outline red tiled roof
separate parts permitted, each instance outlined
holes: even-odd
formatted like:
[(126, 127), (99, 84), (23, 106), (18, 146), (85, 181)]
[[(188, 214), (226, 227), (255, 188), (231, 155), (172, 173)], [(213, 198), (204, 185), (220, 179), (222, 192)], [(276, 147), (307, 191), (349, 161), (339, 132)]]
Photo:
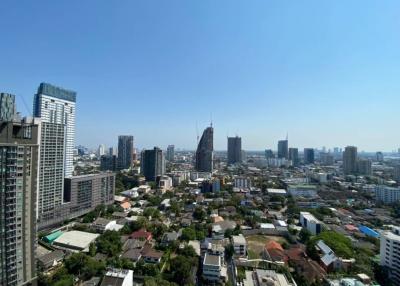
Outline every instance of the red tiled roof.
[(278, 250), (283, 251), (282, 245), (277, 242), (273, 240), (271, 240), (266, 243), (265, 248), (268, 250), (266, 251), (274, 250)]
[(127, 209), (131, 207), (131, 204), (128, 202), (123, 202), (125, 203), (121, 203), (120, 205), (123, 209)]
[(152, 233), (145, 230), (146, 229), (142, 229), (137, 231), (131, 234), (131, 238), (137, 239), (139, 238), (150, 239), (152, 235)]

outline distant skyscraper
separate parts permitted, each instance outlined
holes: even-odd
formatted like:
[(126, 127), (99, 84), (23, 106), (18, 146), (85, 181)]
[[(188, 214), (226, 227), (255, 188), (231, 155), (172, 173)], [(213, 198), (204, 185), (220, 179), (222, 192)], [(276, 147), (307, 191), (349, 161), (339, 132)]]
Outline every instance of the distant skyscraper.
[(291, 160), (293, 165), (294, 166), (298, 166), (299, 164), (298, 148), (289, 148), (289, 160)]
[(117, 157), (114, 155), (104, 155), (100, 157), (100, 170), (103, 171), (116, 171), (117, 169)]
[[(14, 286), (35, 284), (36, 276), (35, 249), (36, 233), (36, 212), (35, 214), (37, 188), (39, 141), (39, 132), (40, 120), (36, 119), (25, 119), (21, 121), (7, 122), (3, 120), (0, 121), (0, 229), (0, 285)], [(5, 119), (13, 119), (9, 115), (2, 118)]]
[(134, 140), (133, 136), (119, 136), (118, 139), (118, 168), (123, 169), (127, 169), (133, 166), (133, 151), (134, 147), (133, 140)]
[(334, 164), (334, 156), (329, 153), (320, 153), (320, 161), (322, 165), (329, 166)]
[(15, 95), (4, 93), (0, 93), (0, 121), (12, 121), (14, 118), (16, 114), (15, 99)]
[(313, 164), (315, 160), (314, 149), (312, 148), (305, 148), (304, 151), (304, 163), (307, 164)]
[[(34, 105), (33, 109), (35, 117), (40, 117), (43, 122), (62, 125), (64, 132), (64, 154), (65, 152), (64, 161), (64, 171), (65, 177), (72, 176), (74, 168), (73, 163), (73, 157), (75, 141), (75, 114), (76, 92), (64, 89), (45, 83), (41, 83), (38, 89), (38, 91), (34, 98)], [(54, 135), (48, 134), (50, 136)]]
[(397, 180), (395, 181), (400, 182), (400, 165), (395, 165), (393, 171), (393, 176), (394, 180)]
[(241, 137), (235, 136), (237, 137), (228, 137), (227, 156), (228, 161), (227, 159), (229, 166), (230, 164), (241, 163), (242, 161), (242, 150)]
[(348, 175), (357, 173), (357, 147), (351, 146), (347, 146), (343, 154), (343, 170), (344, 174)]
[(372, 164), (371, 160), (365, 159), (359, 159), (357, 163), (357, 168), (358, 174), (362, 175), (369, 176), (372, 174)]
[(167, 148), (167, 152), (166, 156), (167, 154), (166, 158), (169, 162), (173, 162), (174, 161), (174, 157), (175, 155), (174, 150), (175, 146), (173, 145), (169, 145)]
[(383, 162), (384, 160), (384, 156), (382, 152), (376, 152), (376, 160), (379, 162)]
[(147, 181), (156, 181), (157, 177), (157, 176), (161, 176), (164, 175), (165, 171), (165, 161), (163, 152), (160, 148), (156, 147), (153, 148), (155, 149), (146, 150), (142, 151), (141, 158), (141, 171), (142, 173), (145, 177)]
[(100, 157), (104, 155), (105, 155), (106, 151), (106, 148), (104, 144), (100, 144), (98, 148), (97, 155)]
[(266, 149), (265, 152), (265, 158), (267, 159), (274, 158), (274, 155), (272, 150), (270, 149)]
[(278, 141), (278, 158), (284, 158), (288, 159), (288, 140), (282, 140)]
[(197, 148), (196, 155), (195, 169), (198, 171), (203, 172), (213, 172), (213, 128), (209, 127), (204, 130), (204, 131)]
[(117, 156), (117, 152), (115, 147), (110, 147), (108, 153), (108, 155), (112, 156), (113, 155)]

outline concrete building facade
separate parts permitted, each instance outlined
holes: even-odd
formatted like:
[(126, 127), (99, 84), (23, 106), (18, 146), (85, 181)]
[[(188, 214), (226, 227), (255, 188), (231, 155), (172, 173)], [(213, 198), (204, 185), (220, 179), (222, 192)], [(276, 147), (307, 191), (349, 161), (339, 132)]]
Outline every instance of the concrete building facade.
[[(36, 119), (23, 119), (25, 120), (12, 122), (0, 121), (0, 285), (17, 286), (32, 283), (36, 280), (35, 250), (36, 246), (36, 215), (35, 211), (36, 201), (39, 152), (40, 128), (40, 120)], [(2, 117), (6, 119), (11, 119), (11, 117)]]
[(396, 226), (398, 227), (393, 227), (392, 231), (386, 231), (381, 234), (380, 245), (380, 264), (385, 267), (389, 270), (389, 276), (393, 283), (393, 285), (400, 285), (400, 227)]

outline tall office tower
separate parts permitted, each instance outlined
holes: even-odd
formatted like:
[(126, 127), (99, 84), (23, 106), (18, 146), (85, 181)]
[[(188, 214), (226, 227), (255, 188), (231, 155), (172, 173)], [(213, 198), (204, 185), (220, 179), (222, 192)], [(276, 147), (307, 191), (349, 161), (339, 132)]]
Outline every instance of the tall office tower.
[(345, 151), (343, 153), (343, 171), (345, 175), (349, 175), (357, 173), (357, 147), (353, 146), (347, 146), (346, 148), (345, 146)]
[(399, 250), (400, 244), (400, 226), (392, 227), (392, 231), (386, 231), (381, 234), (380, 243), (380, 265), (386, 267), (389, 271), (389, 277), (393, 285), (400, 285), (400, 254)]
[(334, 156), (329, 153), (320, 153), (320, 160), (321, 164), (326, 166), (330, 166), (334, 164)]
[(63, 136), (64, 142), (64, 174), (66, 178), (73, 175), (74, 168), (73, 163), (73, 157), (75, 141), (75, 114), (76, 92), (64, 89), (45, 83), (41, 83), (34, 98), (34, 107), (33, 105), (34, 116), (42, 118), (42, 122), (62, 125), (65, 135)]
[(114, 155), (104, 155), (100, 157), (100, 170), (103, 171), (116, 171), (117, 169), (117, 157)]
[(381, 162), (385, 161), (384, 160), (384, 156), (382, 152), (376, 152), (376, 161)]
[(361, 175), (370, 176), (372, 173), (372, 164), (371, 160), (365, 159), (359, 159), (357, 163), (357, 173)]
[(282, 140), (278, 141), (278, 158), (284, 158), (288, 159), (288, 140)]
[(106, 154), (106, 148), (104, 144), (100, 144), (97, 151), (97, 155), (100, 157)]
[(118, 168), (121, 169), (129, 169), (133, 164), (133, 152), (134, 146), (133, 142), (134, 140), (133, 136), (122, 135), (118, 137)]
[(154, 149), (147, 150), (143, 150), (141, 154), (141, 171), (142, 173), (145, 177), (147, 181), (154, 181), (158, 178), (156, 177), (164, 175), (165, 171), (165, 161), (163, 152), (160, 148), (156, 147), (152, 148)]
[(110, 147), (108, 151), (108, 155), (113, 155), (117, 156), (117, 151), (115, 147)]
[[(38, 158), (40, 119), (25, 119), (21, 120), (7, 121), (0, 120), (0, 285), (8, 286), (27, 285), (34, 282), (36, 279), (35, 251), (36, 231), (36, 215), (35, 210), (36, 202), (38, 167)], [(13, 119), (7, 116), (2, 118)]]
[(15, 95), (10, 94), (6, 93), (0, 93), (0, 121), (12, 121), (16, 115), (15, 99)]
[(211, 127), (207, 127), (204, 131), (198, 145), (196, 152), (196, 156), (195, 169), (200, 172), (213, 172), (213, 130), (212, 125)]
[(315, 160), (314, 149), (312, 148), (305, 148), (304, 151), (304, 163), (307, 164), (313, 164)]
[(227, 159), (228, 165), (242, 162), (242, 150), (241, 137), (235, 136), (237, 137), (228, 137), (227, 155)]
[(289, 160), (291, 160), (293, 165), (294, 166), (298, 166), (299, 164), (298, 148), (289, 148)]
[(393, 171), (393, 176), (394, 180), (397, 180), (395, 181), (400, 182), (400, 165), (395, 165)]
[(270, 149), (266, 149), (265, 152), (265, 158), (267, 159), (274, 158), (274, 155), (272, 150)]
[(173, 145), (168, 145), (167, 150), (166, 158), (169, 162), (173, 162), (174, 160), (175, 154), (174, 150), (175, 146)]

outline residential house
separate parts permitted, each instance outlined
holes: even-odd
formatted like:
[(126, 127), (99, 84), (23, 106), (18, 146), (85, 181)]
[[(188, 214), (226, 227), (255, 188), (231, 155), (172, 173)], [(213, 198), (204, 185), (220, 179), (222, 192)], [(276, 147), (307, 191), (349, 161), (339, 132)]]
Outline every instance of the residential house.
[(206, 254), (204, 257), (203, 262), (203, 273), (202, 275), (205, 280), (213, 283), (226, 282), (228, 278), (226, 268), (222, 266), (221, 259), (221, 257), (217, 255)]
[(247, 242), (245, 238), (242, 234), (238, 234), (240, 235), (233, 235), (231, 239), (235, 254), (235, 255), (240, 256), (247, 256)]
[(131, 238), (134, 239), (150, 241), (152, 238), (152, 233), (145, 230), (145, 229), (141, 229), (137, 231), (136, 231), (131, 234)]
[(98, 218), (91, 224), (91, 228), (97, 231), (98, 232), (103, 233), (108, 230), (112, 230), (117, 231), (124, 227), (122, 226), (124, 225), (120, 225), (114, 220), (110, 220), (103, 218)]
[(62, 263), (63, 260), (65, 255), (63, 251), (59, 250), (54, 250), (56, 251), (51, 252), (39, 257), (38, 260), (38, 266), (41, 271), (47, 271), (52, 269)]

